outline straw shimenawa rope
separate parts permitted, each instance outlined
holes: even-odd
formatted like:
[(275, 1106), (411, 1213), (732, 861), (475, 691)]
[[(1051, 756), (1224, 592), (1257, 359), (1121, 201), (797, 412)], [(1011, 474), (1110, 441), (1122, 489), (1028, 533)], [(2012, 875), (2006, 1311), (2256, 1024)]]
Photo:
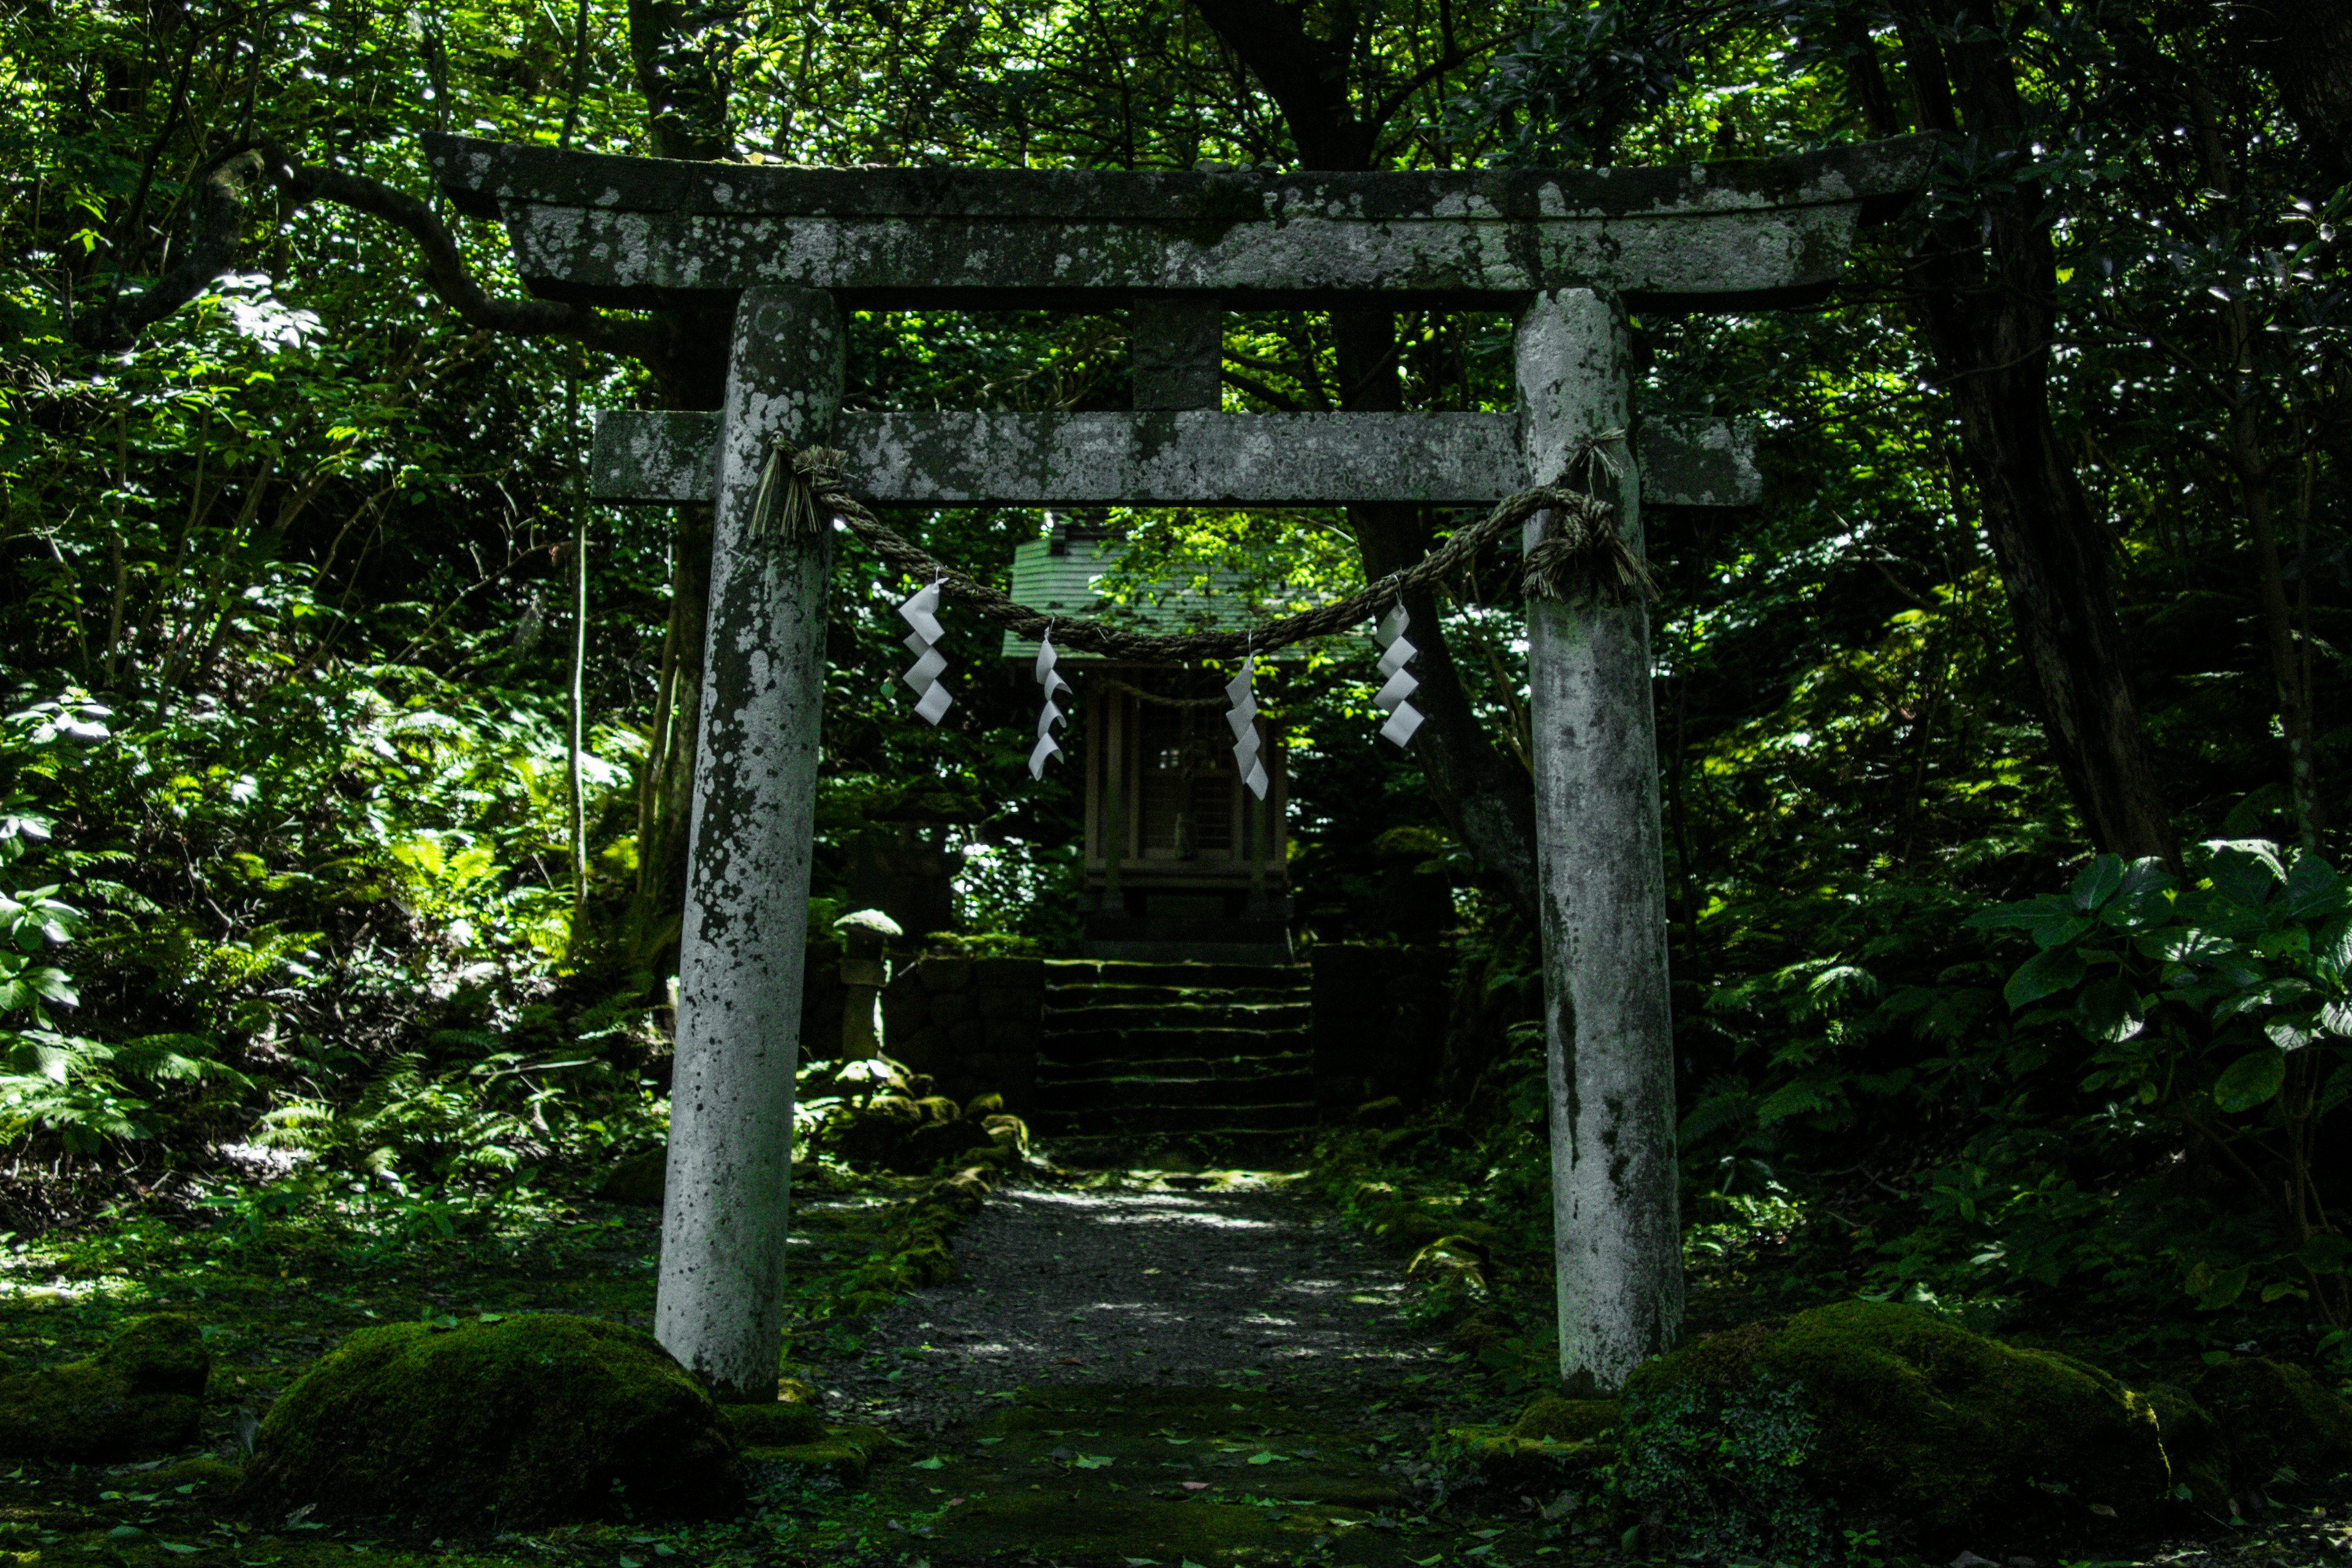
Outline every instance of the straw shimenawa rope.
[(909, 577), (940, 583), (944, 593), (978, 611), (982, 617), (1032, 641), (1052, 627), (1056, 647), (1143, 662), (1233, 659), (1342, 631), (1372, 618), (1405, 594), (1433, 584), (1473, 559), (1486, 545), (1542, 510), (1554, 514), (1549, 535), (1528, 552), (1522, 590), (1533, 597), (1562, 600), (1589, 595), (1611, 605), (1657, 597), (1651, 575), (1617, 534), (1616, 508), (1584, 491), (1542, 485), (1503, 500), (1481, 521), (1458, 530), (1421, 562), (1336, 602), (1238, 631), (1150, 635), (1090, 619), (1041, 614), (1015, 603), (1003, 592), (957, 571), (891, 530), (843, 488), (845, 453), (828, 448), (793, 449), (780, 443), (763, 470), (748, 532), (755, 538), (815, 533), (827, 515), (837, 519), (893, 568)]

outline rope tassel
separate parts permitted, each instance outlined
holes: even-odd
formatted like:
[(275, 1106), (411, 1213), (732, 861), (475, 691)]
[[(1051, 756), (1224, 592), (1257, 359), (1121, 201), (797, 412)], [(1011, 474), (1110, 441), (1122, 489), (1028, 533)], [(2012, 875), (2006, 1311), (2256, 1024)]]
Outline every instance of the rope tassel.
[(1028, 762), (1033, 779), (1041, 779), (1047, 759), (1063, 752), (1060, 742), (1050, 732), (1056, 722), (1066, 726), (1066, 717), (1055, 700), (1057, 695), (1073, 689), (1055, 669), (1058, 656), (1052, 645), (1050, 627), (1041, 642), (1034, 668), (1035, 679), (1043, 689), (1043, 707), (1037, 723), (1037, 739)]
[(1232, 707), (1226, 717), (1235, 737), (1233, 752), (1245, 784), (1259, 800), (1266, 798), (1269, 778), (1259, 757), (1260, 742), (1255, 721), (1259, 711), (1253, 690), (1255, 655), (1245, 657), (1241, 670), (1224, 689)]
[(1555, 498), (1545, 536), (1527, 551), (1522, 572), (1522, 591), (1528, 598), (1563, 602), (1586, 596), (1611, 606), (1659, 599), (1658, 590), (1644, 563), (1624, 542), (1618, 532), (1616, 509), (1593, 497), (1569, 490)]
[(1423, 721), (1423, 715), (1406, 700), (1418, 687), (1421, 681), (1404, 667), (1418, 652), (1416, 646), (1403, 638), (1411, 618), (1401, 600), (1380, 621), (1377, 633), (1385, 648), (1377, 667), (1386, 679), (1373, 700), (1390, 714), (1380, 731), (1380, 737), (1405, 749)]
[(954, 700), (939, 679), (949, 663), (936, 646), (943, 637), (943, 629), (935, 614), (941, 586), (936, 582), (910, 595), (898, 606), (898, 613), (914, 628), (902, 643), (918, 659), (900, 678), (919, 695), (914, 710), (929, 723), (937, 726)]
[(796, 451), (780, 440), (771, 450), (762, 468), (745, 534), (753, 541), (822, 535), (825, 523), (822, 500), (825, 493), (839, 489), (847, 456), (839, 450), (817, 447)]

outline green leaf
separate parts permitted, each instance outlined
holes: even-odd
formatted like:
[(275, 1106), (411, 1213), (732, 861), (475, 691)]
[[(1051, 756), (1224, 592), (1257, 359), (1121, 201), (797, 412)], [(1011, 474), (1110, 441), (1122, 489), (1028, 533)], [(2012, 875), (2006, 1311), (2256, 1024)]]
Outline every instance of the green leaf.
[(2248, 1053), (2224, 1070), (2213, 1087), (2212, 1095), (2217, 1107), (2224, 1112), (2235, 1113), (2252, 1110), (2269, 1101), (2283, 1089), (2286, 1068), (2284, 1054), (2273, 1044)]
[(2242, 1267), (2216, 1273), (2204, 1266), (2200, 1266), (2206, 1278), (2200, 1289), (2197, 1272), (2190, 1277), (2191, 1292), (2197, 1296), (2199, 1308), (2205, 1310), (2220, 1310), (2232, 1304), (2244, 1290), (2248, 1279), (2248, 1270)]
[(2160, 861), (2152, 857), (2133, 861), (2124, 875), (2121, 889), (2099, 910), (2100, 921), (2113, 928), (2137, 930), (2161, 924), (2171, 918), (2174, 906), (2171, 895), (2177, 884)]
[(2118, 1043), (2137, 1036), (2144, 1028), (2147, 1005), (2132, 984), (2121, 976), (2108, 976), (2084, 987), (2077, 998), (2077, 1024), (2087, 1037), (2105, 1043)]
[(2086, 966), (2082, 955), (2071, 947), (2055, 947), (2036, 954), (2014, 973), (2003, 990), (2003, 997), (2014, 1010), (2075, 986), (2085, 977)]
[(1074, 1462), (1076, 1468), (1090, 1470), (1098, 1469), (1111, 1465), (1116, 1461), (1112, 1456), (1094, 1456), (1079, 1454)]
[(2208, 841), (2206, 847), (2216, 853), (2210, 879), (2213, 894), (2226, 901), (2251, 908), (2260, 906), (2287, 876), (2273, 844), (2264, 839)]
[(2315, 1036), (2315, 1020), (2312, 1015), (2303, 1014), (2273, 1019), (2263, 1025), (2263, 1033), (2281, 1052), (2287, 1053), (2301, 1049), (2312, 1043)]
[(2307, 852), (2298, 857), (2286, 879), (2287, 913), (2295, 918), (2305, 919), (2342, 912), (2348, 900), (2344, 878), (2321, 856)]
[(2153, 932), (2137, 938), (2137, 943), (2147, 955), (2179, 963), (2209, 963), (2240, 951), (2236, 943), (2217, 933), (2199, 928), (2182, 928)]
[(2075, 908), (2085, 912), (2095, 912), (2125, 885), (2125, 866), (2119, 857), (2103, 854), (2096, 857), (2076, 878), (2070, 889), (2070, 896)]
[(2331, 1274), (2345, 1270), (2347, 1255), (2352, 1255), (2352, 1243), (2340, 1236), (2323, 1233), (2308, 1237), (2296, 1253), (2297, 1260), (2315, 1274)]
[(2314, 972), (2324, 980), (2341, 981), (2352, 968), (2352, 920), (2341, 919), (2330, 922), (2313, 941)]

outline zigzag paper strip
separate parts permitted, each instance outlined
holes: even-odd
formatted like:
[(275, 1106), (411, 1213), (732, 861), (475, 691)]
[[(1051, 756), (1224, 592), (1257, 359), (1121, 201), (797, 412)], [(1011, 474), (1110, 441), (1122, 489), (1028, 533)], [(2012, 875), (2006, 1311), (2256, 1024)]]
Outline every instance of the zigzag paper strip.
[(1390, 714), (1379, 733), (1402, 748), (1407, 746), (1424, 718), (1406, 699), (1419, 687), (1420, 680), (1404, 667), (1418, 653), (1415, 646), (1402, 637), (1410, 618), (1401, 601), (1379, 622), (1378, 637), (1386, 647), (1377, 667), (1386, 679), (1373, 700)]
[(1240, 672), (1224, 689), (1233, 706), (1226, 717), (1236, 739), (1233, 750), (1244, 784), (1260, 801), (1265, 799), (1269, 778), (1259, 758), (1260, 741), (1254, 722), (1259, 710), (1255, 700), (1253, 687), (1255, 658), (1246, 657)]
[(1037, 724), (1037, 740), (1028, 761), (1033, 779), (1041, 778), (1047, 759), (1064, 750), (1051, 731), (1055, 723), (1067, 724), (1066, 717), (1055, 700), (1059, 693), (1072, 690), (1067, 682), (1056, 673), (1057, 654), (1051, 643), (1050, 627), (1041, 642), (1034, 668), (1035, 679), (1043, 689), (1043, 706)]
[(935, 646), (943, 638), (943, 628), (936, 616), (940, 589), (936, 583), (913, 594), (898, 606), (898, 612), (914, 630), (902, 641), (909, 652), (917, 656), (916, 663), (906, 671), (901, 679), (919, 694), (915, 712), (935, 727), (952, 704), (953, 699), (939, 678), (949, 663)]

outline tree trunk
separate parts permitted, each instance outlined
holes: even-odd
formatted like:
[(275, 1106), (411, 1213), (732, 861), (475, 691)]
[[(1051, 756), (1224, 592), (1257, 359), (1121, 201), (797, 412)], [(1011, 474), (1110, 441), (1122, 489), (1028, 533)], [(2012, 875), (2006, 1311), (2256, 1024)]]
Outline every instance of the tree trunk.
[(2235, 42), (2274, 83), (2305, 144), (2319, 155), (2325, 176), (2338, 184), (2352, 180), (2352, 0), (2237, 0), (2227, 11)]
[[(1538, 908), (1533, 786), (1528, 773), (1489, 739), (1469, 705), (1432, 594), (1404, 596), (1417, 649), (1415, 703), (1426, 719), (1411, 745), (1440, 814), (1524, 917), (1534, 921)], [(1194, 0), (1202, 18), (1236, 52), (1279, 107), (1307, 170), (1368, 171), (1378, 163), (1380, 125), (1359, 116), (1348, 87), (1355, 38), (1351, 11), (1339, 16), (1338, 36), (1326, 41), (1307, 34), (1298, 9), (1236, 0)], [(1402, 409), (1394, 312), (1375, 308), (1333, 311), (1341, 407), (1351, 411), (1392, 412)], [(1420, 559), (1431, 545), (1427, 515), (1412, 506), (1373, 505), (1348, 509), (1369, 578), (1376, 579)]]
[[(2131, 688), (2109, 566), (2110, 544), (2050, 418), (2047, 386), (2056, 280), (2054, 254), (2042, 190), (2028, 183), (1990, 205), (1981, 244), (1946, 232), (1909, 268), (1915, 312), (1961, 426), (1962, 448), (1978, 484), (1981, 512), (2021, 649), (2032, 672), (2046, 739), (2062, 779), (2097, 848), (2128, 857), (2154, 856), (2178, 866), (2179, 846), (2158, 784)], [(1941, 0), (1933, 23), (1918, 0), (1900, 7), (1906, 68), (1919, 116), (1933, 130), (1968, 130), (1995, 150), (2017, 150), (2030, 133), (1995, 18), (1983, 0)], [(1880, 135), (1903, 132), (1868, 47), (1847, 52), (1862, 105)], [(1948, 57), (1937, 36), (1966, 38)]]

